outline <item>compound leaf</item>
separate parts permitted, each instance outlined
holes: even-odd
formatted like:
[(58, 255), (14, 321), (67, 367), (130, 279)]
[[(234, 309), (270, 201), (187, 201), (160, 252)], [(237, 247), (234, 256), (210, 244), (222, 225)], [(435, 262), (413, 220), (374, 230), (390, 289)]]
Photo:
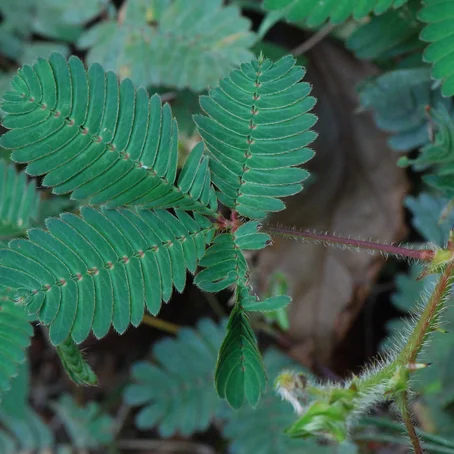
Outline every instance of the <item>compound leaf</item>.
[(72, 193), (72, 198), (78, 200), (89, 199), (91, 204), (106, 203), (109, 208), (132, 204), (146, 208), (178, 208), (211, 213), (216, 207), (216, 198), (212, 189), (206, 159), (201, 153), (194, 152), (199, 161), (190, 160), (194, 178), (182, 189), (176, 180), (178, 160), (178, 131), (168, 103), (163, 106), (157, 94), (150, 98), (144, 88), (135, 89), (130, 79), (125, 79), (119, 84), (116, 75), (111, 72), (105, 72), (99, 64), (93, 64), (87, 72), (79, 59), (73, 56), (67, 61), (61, 54), (55, 53), (47, 60), (39, 58), (33, 66), (24, 65), (12, 80), (12, 90), (3, 95), (2, 110), (7, 113), (2, 125), (12, 130), (1, 136), (0, 145), (13, 151), (12, 159), (20, 163), (28, 163), (27, 172), (32, 175), (46, 175), (42, 185), (52, 187), (55, 194)]
[(207, 219), (198, 215), (193, 218), (181, 210), (176, 217), (165, 210), (149, 211), (135, 211), (124, 209), (113, 210), (84, 207), (80, 210), (82, 217), (66, 213), (57, 218), (49, 218), (46, 222), (47, 230), (33, 229), (28, 231), (29, 240), (15, 239), (9, 243), (9, 249), (0, 249), (0, 285), (16, 288), (15, 299), (22, 302), (31, 314), (35, 314), (41, 323), (50, 326), (50, 339), (56, 346), (71, 336), (76, 343), (82, 342), (92, 329), (95, 336), (100, 338), (106, 335), (111, 325), (122, 334), (130, 324), (136, 326), (141, 322), (145, 308), (154, 315), (159, 312), (162, 300), (166, 302), (170, 299), (173, 287), (182, 292), (186, 282), (186, 270), (195, 272), (198, 260), (203, 256), (206, 243), (211, 241), (213, 227)]
[(79, 39), (78, 46), (82, 49), (88, 49), (88, 62), (98, 62), (115, 71), (122, 77), (131, 77), (134, 82), (147, 87), (151, 85), (191, 89), (198, 92), (216, 83), (217, 79), (240, 63), (251, 59), (252, 55), (248, 49), (255, 43), (255, 36), (250, 30), (251, 25), (249, 20), (241, 15), (238, 7), (234, 5), (223, 6), (221, 0), (199, 0), (195, 1), (181, 0), (129, 0), (123, 10), (119, 12), (118, 17), (100, 23), (91, 28)]
[(399, 151), (406, 151), (426, 144), (430, 142), (429, 129), (429, 119), (427, 113), (427, 106), (431, 106), (436, 110), (444, 106), (449, 112), (453, 111), (452, 99), (443, 98), (438, 90), (432, 90), (430, 76), (430, 69), (426, 67), (416, 67), (418, 68), (401, 69), (390, 71), (366, 82), (359, 88), (361, 106), (372, 110), (378, 127), (394, 134), (389, 140), (390, 147)]
[(221, 201), (244, 216), (253, 219), (263, 219), (268, 213), (282, 210), (286, 207), (279, 197), (293, 195), (302, 190), (301, 182), (309, 176), (308, 171), (295, 167), (310, 160), (314, 153), (307, 147), (317, 136), (310, 128), (317, 122), (315, 115), (308, 113), (315, 104), (315, 98), (309, 96), (311, 86), (305, 82), (300, 82), (305, 73), (303, 67), (295, 66), (294, 57), (286, 56), (275, 63), (261, 57), (233, 71), (205, 96), (201, 96), (200, 103), (207, 116), (195, 115), (194, 119), (208, 151), (213, 182), (219, 190), (218, 196)]
[(0, 239), (22, 234), (29, 228), (38, 215), (40, 203), (40, 197), (36, 190), (35, 182), (27, 182), (27, 177), (24, 172), (17, 172), (14, 165), (8, 164), (4, 161), (0, 160), (0, 191), (1, 195), (0, 204)]
[(257, 341), (249, 323), (248, 318), (241, 304), (242, 290), (237, 304), (231, 312), (227, 329), (227, 333), (220, 349), (215, 374), (215, 386), (220, 397), (225, 398), (232, 408), (237, 409), (243, 406), (245, 400), (254, 408), (257, 404), (261, 395), (266, 389), (267, 378), (261, 355), (257, 347)]
[(423, 22), (427, 24), (420, 34), (420, 40), (430, 43), (424, 53), (424, 60), (432, 64), (432, 77), (442, 81), (442, 95), (448, 97), (454, 95), (454, 62), (453, 58), (454, 50), (454, 1), (450, 0), (424, 0), (424, 6), (419, 13), (418, 18)]
[(372, 17), (370, 21), (358, 27), (349, 37), (346, 42), (346, 46), (349, 50), (353, 51), (358, 58), (368, 60), (373, 60), (378, 59), (383, 60), (399, 56), (413, 52), (422, 48), (422, 44), (418, 38), (418, 35), (421, 28), (420, 23), (415, 19), (420, 6), (419, 1), (411, 1), (398, 10), (390, 10), (382, 15)]
[(16, 305), (10, 300), (13, 295), (12, 289), (8, 288), (2, 288), (0, 285), (0, 401), (3, 396), (4, 392), (10, 388), (10, 379), (18, 374), (19, 364), (24, 362), (26, 358), (25, 350), (30, 345), (33, 332), (31, 324), (24, 308)]
[(305, 21), (309, 27), (316, 27), (328, 21), (334, 24), (341, 24), (351, 17), (357, 20), (363, 19), (372, 13), (380, 15), (391, 8), (398, 8), (405, 4), (408, 0), (264, 0), (263, 5), (265, 9), (272, 10), (282, 10), (282, 14), (290, 21)]
[(212, 385), (213, 373), (218, 350), (225, 332), (225, 323), (216, 326), (210, 319), (203, 319), (197, 323), (196, 329), (183, 328), (179, 331), (176, 339), (166, 339), (155, 344), (153, 351), (154, 362), (136, 362), (132, 369), (132, 383), (126, 388), (124, 399), (130, 405), (143, 407), (136, 417), (136, 426), (141, 429), (149, 429), (158, 425), (160, 435), (166, 437), (179, 433), (184, 436), (188, 436), (195, 432), (206, 430), (214, 417), (219, 412), (222, 402), (217, 395)]

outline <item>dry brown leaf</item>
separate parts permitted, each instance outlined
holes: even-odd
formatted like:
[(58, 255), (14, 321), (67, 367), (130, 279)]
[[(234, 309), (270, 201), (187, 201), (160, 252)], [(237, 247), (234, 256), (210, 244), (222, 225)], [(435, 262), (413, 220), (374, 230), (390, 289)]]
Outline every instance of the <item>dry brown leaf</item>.
[[(317, 153), (311, 164), (311, 170), (316, 179), (305, 191), (289, 200), (286, 210), (273, 217), (272, 222), (303, 229), (308, 228), (354, 237), (369, 238), (390, 242), (401, 239), (405, 232), (402, 203), (408, 185), (403, 171), (396, 166), (397, 155), (387, 147), (386, 138), (375, 126), (369, 114), (355, 114), (358, 104), (355, 88), (357, 83), (374, 74), (373, 66), (355, 60), (343, 50), (329, 43), (322, 43), (315, 48), (309, 66), (309, 77), (314, 85), (314, 95), (318, 98), (317, 111), (319, 118), (316, 128), (320, 135), (314, 147)], [(259, 258), (259, 275), (264, 277), (277, 270), (284, 272), (289, 280), (290, 292), (294, 299), (290, 307), (290, 334), (299, 345), (293, 353), (298, 357), (298, 349), (312, 352), (312, 359), (317, 358), (318, 362), (328, 364), (334, 348), (347, 332), (363, 303), (383, 263), (381, 256), (372, 256), (365, 252), (348, 251), (276, 238), (274, 246), (265, 250)], [(267, 283), (261, 281), (258, 286), (263, 289)]]

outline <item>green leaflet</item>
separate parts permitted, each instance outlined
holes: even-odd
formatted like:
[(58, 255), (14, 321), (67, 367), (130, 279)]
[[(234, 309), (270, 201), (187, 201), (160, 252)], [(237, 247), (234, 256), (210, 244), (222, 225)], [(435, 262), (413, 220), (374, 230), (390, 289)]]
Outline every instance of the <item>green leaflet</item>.
[(10, 300), (13, 295), (12, 289), (8, 288), (4, 288), (0, 286), (0, 400), (2, 399), (4, 392), (10, 388), (10, 379), (18, 374), (19, 364), (24, 362), (26, 358), (25, 350), (30, 344), (33, 333), (33, 328), (29, 322), (29, 318), (26, 313), (23, 307), (17, 306)]
[(150, 98), (144, 88), (135, 89), (130, 79), (125, 79), (120, 83), (113, 72), (105, 72), (99, 64), (93, 64), (87, 72), (78, 58), (72, 56), (68, 61), (60, 54), (54, 52), (48, 60), (38, 59), (34, 65), (21, 68), (11, 82), (13, 90), (4, 94), (1, 108), (7, 114), (2, 125), (12, 130), (1, 136), (0, 145), (13, 151), (12, 159), (21, 163), (28, 163), (27, 172), (32, 175), (46, 175), (42, 185), (52, 187), (55, 194), (72, 193), (72, 198), (78, 200), (88, 199), (92, 205), (106, 203), (109, 208), (133, 204), (144, 208), (177, 208), (212, 213), (217, 207), (216, 197), (211, 187), (207, 158), (202, 156), (202, 144), (194, 149), (185, 165), (191, 176), (183, 181), (181, 175), (177, 180), (178, 148), (178, 132), (168, 104), (162, 106), (160, 98), (156, 95)]
[(423, 22), (427, 24), (420, 34), (420, 40), (430, 43), (424, 53), (424, 60), (432, 64), (432, 77), (442, 81), (442, 95), (448, 97), (454, 95), (454, 65), (453, 61), (454, 47), (454, 0), (424, 0), (424, 6), (417, 17)]
[(341, 24), (351, 17), (357, 20), (362, 19), (371, 13), (377, 14), (381, 14), (391, 8), (398, 8), (405, 4), (408, 0), (264, 0), (263, 3), (264, 8), (270, 10), (277, 10), (281, 9), (286, 18), (291, 21), (305, 21), (309, 27), (316, 27), (329, 20), (332, 24)]
[(305, 73), (302, 67), (296, 66), (293, 57), (287, 56), (274, 63), (264, 57), (242, 65), (219, 82), (218, 86), (210, 91), (208, 96), (201, 96), (200, 103), (207, 116), (195, 115), (194, 120), (208, 151), (213, 182), (219, 190), (218, 196), (221, 201), (244, 216), (253, 219), (263, 219), (268, 213), (282, 210), (286, 207), (279, 198), (295, 194), (302, 190), (301, 182), (309, 176), (308, 171), (295, 167), (310, 160), (314, 153), (307, 147), (317, 136), (310, 128), (317, 122), (315, 115), (308, 113), (315, 104), (315, 98), (309, 96), (310, 84), (300, 81)]
[(96, 375), (88, 364), (84, 359), (82, 353), (71, 339), (69, 338), (60, 344), (56, 346), (56, 350), (65, 369), (68, 375), (75, 384), (82, 385), (96, 385), (98, 381)]
[(22, 234), (31, 226), (33, 220), (37, 219), (40, 203), (40, 197), (36, 190), (34, 182), (28, 182), (27, 177), (24, 172), (17, 172), (14, 165), (10, 165), (0, 159), (0, 239)]
[(125, 390), (124, 398), (127, 404), (134, 406), (143, 406), (136, 417), (136, 424), (139, 429), (149, 429), (158, 425), (159, 434), (164, 437), (169, 437), (177, 433), (187, 437), (195, 432), (206, 430), (221, 408), (222, 401), (218, 397), (212, 384), (214, 368), (218, 351), (225, 333), (225, 323), (216, 326), (210, 319), (203, 319), (197, 323), (196, 329), (182, 328), (175, 339), (165, 339), (155, 344), (152, 351), (155, 362), (136, 362), (132, 369), (132, 382)]
[(122, 77), (130, 77), (137, 85), (175, 87), (180, 89), (187, 88), (199, 92), (215, 84), (217, 80), (238, 64), (251, 59), (253, 54), (248, 50), (256, 40), (254, 33), (250, 31), (251, 25), (249, 20), (240, 14), (240, 9), (234, 5), (224, 6), (221, 0), (129, 0), (119, 15), (97, 24), (84, 33), (78, 41), (78, 48), (88, 49), (88, 62), (98, 62), (115, 71)]
[(175, 216), (164, 210), (150, 211), (134, 211), (126, 209), (111, 210), (83, 207), (81, 211), (82, 217), (66, 213), (57, 218), (51, 218), (46, 221), (47, 230), (33, 229), (28, 231), (29, 240), (17, 239), (9, 242), (9, 249), (0, 249), (0, 285), (16, 288), (15, 300), (25, 304), (29, 313), (35, 314), (42, 323), (50, 326), (50, 339), (56, 346), (71, 336), (76, 343), (82, 342), (92, 330), (97, 339), (105, 336), (111, 325), (122, 334), (130, 324), (136, 326), (141, 322), (145, 308), (154, 315), (159, 312), (162, 300), (168, 302), (174, 286), (180, 293), (186, 284), (186, 269), (194, 273), (198, 262), (205, 252), (205, 244), (210, 241), (213, 232), (211, 222), (199, 215), (192, 217), (182, 211)]
[(256, 250), (264, 248), (271, 240), (268, 234), (258, 232), (259, 222), (247, 222), (241, 226), (234, 232), (218, 234), (200, 262), (200, 266), (205, 268), (198, 273), (194, 281), (197, 286), (203, 290), (209, 292), (217, 292), (222, 290), (233, 284), (244, 286), (247, 282), (248, 276), (248, 266), (242, 251), (247, 250)]
[(270, 242), (270, 238), (267, 234), (258, 232), (259, 222), (251, 221), (242, 225), (233, 232), (217, 235), (200, 263), (203, 268), (198, 274), (193, 282), (205, 291), (216, 292), (222, 290), (231, 285), (236, 285), (236, 302), (230, 316), (226, 335), (219, 352), (216, 368), (215, 379), (216, 389), (220, 397), (225, 398), (233, 408), (240, 408), (246, 400), (251, 406), (255, 406), (266, 387), (266, 375), (255, 336), (250, 326), (247, 314), (248, 307), (255, 311), (274, 310), (289, 303), (291, 298), (285, 297), (273, 297), (260, 303), (252, 294), (248, 282), (249, 267), (242, 251), (262, 249)]

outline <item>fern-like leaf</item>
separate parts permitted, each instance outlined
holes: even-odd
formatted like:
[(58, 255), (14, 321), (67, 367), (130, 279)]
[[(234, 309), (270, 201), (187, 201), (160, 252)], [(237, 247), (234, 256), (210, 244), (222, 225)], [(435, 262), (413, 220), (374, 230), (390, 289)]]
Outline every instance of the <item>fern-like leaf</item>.
[(11, 300), (13, 294), (12, 289), (4, 288), (0, 288), (0, 401), (3, 396), (4, 392), (10, 388), (10, 379), (18, 374), (19, 364), (24, 362), (26, 357), (25, 350), (30, 344), (30, 339), (34, 332), (24, 308), (15, 305)]
[(272, 10), (281, 10), (281, 14), (291, 21), (305, 21), (309, 27), (316, 27), (329, 20), (332, 24), (341, 24), (351, 17), (357, 20), (363, 19), (371, 13), (379, 15), (392, 8), (398, 8), (405, 4), (408, 0), (264, 0), (263, 5), (265, 9)]
[(166, 339), (155, 344), (152, 354), (157, 363), (139, 362), (132, 367), (132, 383), (126, 389), (124, 397), (127, 403), (134, 406), (145, 405), (136, 416), (136, 426), (141, 429), (149, 429), (158, 425), (160, 435), (166, 437), (171, 436), (177, 432), (186, 436), (198, 431), (206, 430), (212, 420), (218, 412), (222, 403), (212, 386), (213, 374), (217, 353), (225, 333), (225, 323), (218, 326), (208, 319), (204, 319), (198, 322), (197, 329), (181, 328), (176, 339)]
[(97, 385), (97, 377), (91, 368), (85, 360), (81, 352), (71, 338), (69, 338), (62, 343), (56, 346), (56, 350), (65, 369), (68, 375), (75, 384), (82, 385)]
[(205, 268), (196, 276), (195, 283), (205, 291), (216, 292), (226, 288), (230, 285), (236, 285), (236, 302), (229, 319), (227, 333), (220, 350), (216, 367), (215, 378), (216, 389), (220, 397), (225, 398), (233, 408), (240, 408), (246, 400), (252, 406), (256, 405), (266, 385), (266, 375), (262, 362), (255, 337), (248, 320), (247, 311), (262, 311), (271, 310), (289, 303), (290, 299), (286, 297), (273, 297), (261, 302), (257, 301), (256, 297), (250, 294), (251, 290), (248, 283), (249, 272), (248, 267), (243, 251), (263, 249), (271, 240), (267, 234), (258, 232), (259, 222), (251, 221), (237, 228), (234, 232), (224, 233), (217, 236), (199, 264)]
[(302, 67), (295, 66), (295, 61), (290, 55), (274, 63), (261, 57), (249, 63), (241, 65), (240, 69), (233, 71), (205, 96), (200, 99), (201, 106), (208, 116), (196, 115), (194, 119), (208, 150), (213, 183), (219, 188), (218, 198), (226, 205), (251, 219), (261, 219), (271, 212), (283, 210), (286, 205), (277, 198), (297, 194), (302, 188), (301, 182), (308, 176), (308, 171), (296, 167), (312, 158), (314, 152), (307, 147), (317, 135), (309, 129), (316, 123), (316, 117), (308, 112), (315, 105), (315, 99), (309, 96), (310, 84), (300, 81), (305, 73)]
[(38, 214), (40, 202), (40, 197), (36, 190), (35, 184), (31, 182), (27, 182), (27, 178), (24, 172), (16, 172), (14, 165), (9, 165), (4, 161), (0, 160), (0, 192), (1, 196), (0, 203), (0, 239), (22, 234), (25, 230), (31, 226), (33, 220), (35, 220)]
[(198, 214), (194, 218), (182, 211), (175, 216), (164, 210), (150, 211), (112, 210), (83, 207), (81, 211), (82, 217), (71, 214), (62, 214), (59, 219), (51, 218), (46, 220), (47, 230), (31, 229), (28, 233), (29, 240), (17, 239), (9, 242), (9, 249), (0, 250), (0, 285), (16, 288), (16, 301), (21, 301), (44, 325), (50, 325), (50, 339), (55, 346), (61, 343), (70, 335), (76, 343), (82, 342), (92, 330), (96, 337), (101, 338), (107, 333), (111, 325), (122, 334), (131, 322), (135, 327), (141, 322), (145, 307), (153, 314), (159, 313), (162, 299), (166, 302), (170, 299), (173, 286), (181, 292), (186, 284), (186, 269), (194, 273), (198, 260), (204, 255), (206, 242), (210, 242), (213, 231), (211, 222)]
[(78, 200), (89, 199), (91, 204), (107, 203), (109, 208), (132, 204), (146, 208), (179, 208), (187, 210), (199, 210), (209, 214), (216, 209), (216, 197), (211, 187), (208, 163), (199, 147), (185, 165), (191, 169), (191, 179), (177, 180), (178, 148), (178, 131), (168, 103), (163, 106), (157, 94), (150, 99), (145, 88), (135, 89), (130, 79), (125, 79), (120, 83), (113, 72), (105, 72), (99, 64), (93, 64), (87, 72), (79, 58), (71, 57), (68, 61), (60, 54), (54, 52), (48, 60), (40, 59), (32, 66), (23, 66), (12, 80), (12, 90), (4, 94), (1, 109), (7, 113), (2, 125), (12, 130), (1, 136), (0, 145), (13, 151), (12, 159), (20, 163), (28, 163), (27, 172), (32, 175), (45, 175), (42, 185), (52, 187), (55, 194), (72, 193), (72, 198)]
[(251, 59), (252, 55), (248, 48), (252, 46), (256, 38), (250, 30), (251, 22), (240, 14), (240, 9), (235, 5), (223, 6), (220, 0), (128, 0), (122, 12), (110, 20), (103, 21), (88, 30), (79, 40), (78, 46), (83, 49), (88, 49), (88, 61), (104, 64), (107, 68), (116, 71), (123, 77), (129, 77), (137, 84), (147, 86), (161, 86), (183, 88), (199, 91), (215, 84), (217, 80), (238, 64)]
[(226, 336), (220, 349), (215, 374), (215, 381), (216, 389), (220, 397), (225, 398), (232, 408), (237, 409), (243, 406), (245, 400), (254, 408), (257, 404), (261, 395), (266, 390), (267, 377), (255, 336), (251, 328), (240, 299), (230, 315)]
[(453, 61), (454, 51), (454, 0), (424, 0), (424, 5), (418, 16), (421, 21), (427, 24), (420, 34), (420, 39), (430, 43), (424, 53), (424, 59), (433, 65), (432, 72), (432, 77), (442, 81), (442, 94), (448, 97), (454, 95), (454, 65)]

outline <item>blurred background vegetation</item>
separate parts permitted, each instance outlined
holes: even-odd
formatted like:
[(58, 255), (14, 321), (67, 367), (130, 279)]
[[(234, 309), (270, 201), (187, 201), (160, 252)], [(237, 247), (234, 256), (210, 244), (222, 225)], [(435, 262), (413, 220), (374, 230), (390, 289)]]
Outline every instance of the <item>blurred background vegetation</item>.
[[(179, 126), (183, 158), (198, 140), (191, 115), (199, 111), (198, 97), (231, 69), (262, 51), (273, 60), (292, 52), (307, 69), (318, 103), (316, 158), (310, 163), (312, 176), (307, 190), (288, 201), (288, 209), (271, 220), (286, 225), (390, 242), (434, 243), (442, 246), (454, 221), (452, 205), (454, 186), (445, 173), (454, 163), (451, 97), (442, 97), (439, 85), (430, 79), (430, 67), (422, 62), (423, 43), (417, 38), (423, 25), (415, 19), (422, 2), (409, 0), (402, 8), (337, 26), (317, 24), (286, 17), (285, 10), (266, 10), (278, 1), (164, 0), (0, 0), (0, 93), (7, 89), (15, 69), (53, 51), (80, 56), (87, 65), (96, 62), (160, 95), (171, 105)], [(29, 357), (0, 406), (0, 452), (5, 454), (32, 451), (64, 453), (78, 452), (291, 454), (407, 453), (407, 442), (386, 405), (362, 420), (349, 443), (337, 446), (315, 441), (291, 440), (281, 432), (294, 420), (291, 407), (276, 396), (271, 385), (256, 410), (231, 411), (215, 394), (212, 375), (229, 308), (230, 293), (225, 291), (212, 297), (189, 285), (181, 296), (176, 293), (157, 319), (145, 317), (143, 324), (120, 337), (114, 331), (101, 341), (90, 339), (83, 344), (89, 362), (99, 374), (99, 388), (76, 388), (65, 376), (41, 326), (36, 326)], [(357, 371), (376, 354), (393, 344), (389, 337), (402, 331), (403, 322), (432, 280), (417, 281), (418, 267), (361, 252), (340, 250), (276, 239), (274, 246), (250, 258), (257, 279), (253, 286), (260, 295), (289, 293), (295, 298), (289, 309), (253, 318), (271, 381), (282, 368), (297, 367), (322, 379), (337, 380)], [(445, 311), (447, 333), (436, 333), (425, 355), (432, 366), (415, 374), (413, 411), (429, 453), (454, 453), (454, 330), (449, 325), (454, 319), (454, 308)], [(36, 224), (62, 211), (77, 211), (77, 204), (66, 198), (52, 196), (49, 190), (40, 187), (41, 201)], [(5, 150), (0, 150), (2, 159), (10, 160)], [(0, 240), (8, 227), (0, 225)], [(6, 290), (0, 298), (9, 299)]]

